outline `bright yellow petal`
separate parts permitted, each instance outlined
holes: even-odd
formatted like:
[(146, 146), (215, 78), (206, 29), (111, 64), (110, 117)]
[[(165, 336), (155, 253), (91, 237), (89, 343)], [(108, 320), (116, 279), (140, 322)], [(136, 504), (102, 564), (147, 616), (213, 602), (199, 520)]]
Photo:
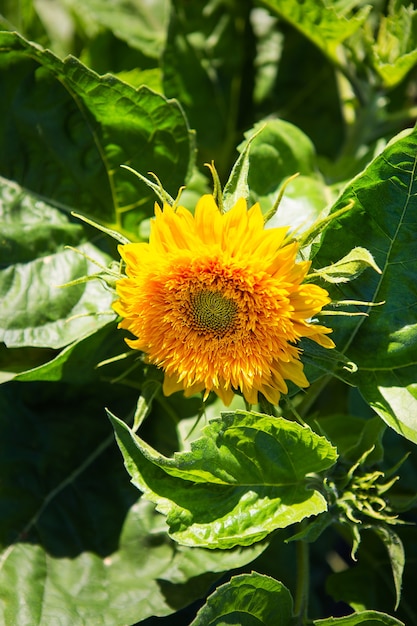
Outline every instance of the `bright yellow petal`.
[(196, 230), (201, 241), (207, 245), (220, 245), (222, 229), (222, 216), (214, 200), (213, 196), (208, 194), (201, 197), (196, 206), (194, 217)]
[(186, 396), (201, 392), (217, 394), (226, 405), (230, 404), (235, 391), (239, 390), (250, 404), (256, 404), (261, 393), (269, 402), (277, 403), (281, 395), (288, 392), (286, 381), (291, 381), (301, 388), (308, 386), (297, 343), (303, 336), (329, 349), (335, 345), (327, 335), (332, 330), (311, 321), (330, 300), (327, 292), (319, 286), (303, 283), (311, 262), (296, 260), (298, 249), (296, 241), (284, 246), (288, 228), (265, 229), (263, 216), (258, 203), (249, 209), (242, 198), (225, 214), (220, 213), (212, 195), (204, 195), (197, 204), (194, 215), (184, 207), (156, 206), (149, 243), (123, 245), (118, 248), (126, 267), (126, 275), (117, 282), (116, 288), (119, 298), (114, 304), (114, 310), (123, 318), (119, 326), (131, 332), (134, 338), (127, 341), (132, 348), (144, 351), (147, 361), (161, 368), (165, 374), (163, 390), (167, 396), (182, 389)]

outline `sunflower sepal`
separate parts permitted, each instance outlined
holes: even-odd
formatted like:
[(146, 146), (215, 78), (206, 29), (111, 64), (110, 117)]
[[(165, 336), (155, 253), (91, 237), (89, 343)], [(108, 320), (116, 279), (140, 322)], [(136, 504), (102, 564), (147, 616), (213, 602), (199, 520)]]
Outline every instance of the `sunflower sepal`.
[(214, 160), (210, 163), (205, 163), (205, 165), (210, 171), (212, 177), (213, 183), (213, 190), (212, 194), (217, 205), (221, 214), (225, 212), (223, 197), (223, 193), (221, 184), (219, 176), (215, 167)]
[(116, 283), (121, 277), (121, 263), (113, 261), (107, 266), (105, 266), (89, 255), (87, 255), (84, 251), (72, 246), (66, 246), (64, 247), (83, 257), (101, 270), (101, 271), (86, 275), (59, 285), (55, 286), (59, 288), (64, 288), (86, 283), (93, 280), (99, 280), (108, 288), (115, 292), (116, 292)]
[(264, 223), (267, 224), (276, 214), (278, 210), (285, 193), (287, 186), (300, 175), (298, 171), (296, 173), (286, 178), (283, 182), (279, 190), (278, 195), (272, 207), (264, 216)]
[(381, 270), (376, 263), (374, 257), (366, 248), (360, 247), (355, 247), (345, 256), (331, 265), (310, 272), (306, 277), (305, 283), (319, 278), (329, 283), (337, 284), (341, 283), (345, 283), (355, 279), (361, 275), (367, 268), (371, 268), (381, 275)]
[(91, 219), (84, 215), (80, 214), (76, 212), (71, 212), (72, 216), (84, 222), (98, 230), (99, 230), (118, 242), (118, 243), (123, 244), (130, 243), (130, 239), (117, 230), (103, 225)]
[(262, 132), (265, 128), (267, 124), (262, 124), (245, 142), (244, 147), (239, 157), (233, 167), (227, 182), (226, 183), (222, 195), (222, 199), (224, 210), (227, 211), (231, 209), (240, 197), (249, 198), (250, 192), (248, 184), (249, 160), (248, 158), (250, 153), (252, 143)]
[(351, 210), (354, 206), (354, 201), (350, 200), (346, 205), (335, 211), (328, 214), (324, 217), (315, 221), (310, 228), (297, 237), (298, 244), (301, 250), (311, 245), (317, 238), (329, 225), (332, 222)]
[[(155, 194), (163, 204), (168, 204), (172, 207), (175, 203), (175, 200), (164, 188), (161, 182), (157, 176), (152, 172), (147, 172), (152, 176), (153, 176), (156, 182), (153, 181), (142, 174), (133, 168), (123, 163), (120, 167), (128, 171), (133, 174), (154, 191)], [(183, 187), (179, 191), (179, 195), (183, 189)]]

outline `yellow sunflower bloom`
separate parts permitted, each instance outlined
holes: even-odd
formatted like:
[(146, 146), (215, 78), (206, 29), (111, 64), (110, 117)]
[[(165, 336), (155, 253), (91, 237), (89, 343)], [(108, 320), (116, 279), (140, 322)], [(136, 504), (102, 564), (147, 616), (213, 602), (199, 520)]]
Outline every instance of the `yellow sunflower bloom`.
[(128, 345), (145, 353), (148, 361), (163, 369), (165, 375), (163, 389), (167, 396), (180, 389), (188, 396), (200, 391), (216, 393), (226, 405), (230, 403), (236, 390), (240, 390), (248, 403), (256, 404), (260, 392), (274, 405), (287, 390), (286, 379), (303, 388), (309, 385), (304, 373), (297, 342), (304, 336), (327, 348), (335, 346), (327, 335), (332, 330), (310, 321), (330, 300), (327, 291), (316, 285), (303, 283), (311, 262), (296, 262), (298, 247), (296, 242), (284, 244), (287, 228), (265, 229), (263, 216), (258, 203), (248, 210), (244, 199), (240, 199), (229, 212), (221, 214), (212, 195), (204, 195), (197, 204), (194, 216), (185, 207), (155, 206), (155, 218), (152, 222), (149, 243), (129, 243), (118, 247), (126, 266), (126, 276), (117, 281), (118, 300), (114, 304), (114, 310), (123, 318), (119, 327), (130, 331), (137, 339), (127, 340)]

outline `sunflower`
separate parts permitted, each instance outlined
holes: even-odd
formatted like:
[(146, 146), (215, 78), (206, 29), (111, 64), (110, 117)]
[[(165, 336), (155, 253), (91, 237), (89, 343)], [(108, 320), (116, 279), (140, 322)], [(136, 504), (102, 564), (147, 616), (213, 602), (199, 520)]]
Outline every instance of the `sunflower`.
[(301, 388), (309, 385), (304, 373), (297, 342), (305, 336), (326, 348), (331, 348), (335, 345), (327, 335), (332, 330), (310, 320), (330, 301), (327, 291), (316, 285), (303, 283), (310, 266), (310, 261), (297, 262), (298, 243), (286, 240), (288, 228), (264, 228), (264, 219), (258, 203), (248, 210), (245, 200), (241, 199), (226, 213), (221, 213), (212, 195), (204, 195), (197, 203), (194, 215), (183, 207), (155, 206), (155, 217), (152, 221), (149, 243), (129, 243), (118, 247), (126, 268), (126, 275), (117, 281), (116, 289), (119, 299), (113, 305), (116, 312), (123, 318), (118, 327), (129, 330), (136, 338), (126, 340), (129, 346), (146, 353), (148, 361), (164, 371), (163, 391), (167, 395), (182, 389), (187, 397), (203, 390), (206, 396), (213, 390), (227, 406), (238, 389), (249, 404), (258, 403), (258, 393), (274, 404), (288, 391), (286, 381), (291, 381)]

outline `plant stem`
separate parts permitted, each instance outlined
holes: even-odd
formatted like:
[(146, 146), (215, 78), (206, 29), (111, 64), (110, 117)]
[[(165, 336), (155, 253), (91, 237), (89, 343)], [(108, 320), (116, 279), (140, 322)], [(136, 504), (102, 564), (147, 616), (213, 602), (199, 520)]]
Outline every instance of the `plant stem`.
[(295, 594), (295, 604), (294, 611), (296, 618), (296, 622), (297, 626), (304, 626), (307, 622), (308, 602), (310, 578), (309, 565), (309, 546), (307, 542), (302, 540), (298, 540), (296, 546), (297, 578), (297, 582)]

